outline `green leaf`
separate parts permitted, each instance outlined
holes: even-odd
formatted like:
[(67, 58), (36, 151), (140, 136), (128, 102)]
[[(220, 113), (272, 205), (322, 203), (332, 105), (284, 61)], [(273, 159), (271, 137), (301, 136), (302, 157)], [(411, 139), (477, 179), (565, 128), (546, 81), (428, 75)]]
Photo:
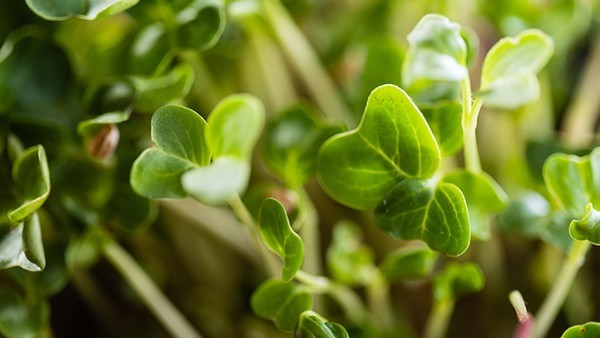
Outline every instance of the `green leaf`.
[(135, 233), (145, 229), (153, 223), (156, 219), (158, 211), (158, 205), (153, 201), (147, 198), (142, 197), (134, 193), (129, 186), (121, 186), (116, 189), (108, 202), (102, 210), (102, 220), (113, 229), (129, 234)]
[(571, 327), (564, 332), (561, 338), (594, 338), (600, 336), (600, 323), (594, 322), (589, 322), (582, 325), (576, 325)]
[(40, 271), (44, 269), (46, 264), (42, 240), (41, 229), (37, 213), (33, 213), (8, 232), (4, 236), (0, 241), (0, 269), (5, 269), (13, 267), (20, 267), (29, 271)]
[(81, 135), (91, 135), (93, 134), (106, 125), (117, 124), (127, 121), (131, 115), (129, 113), (120, 111), (116, 111), (102, 114), (91, 119), (80, 122), (77, 127), (77, 132)]
[(123, 11), (137, 4), (139, 0), (25, 0), (30, 9), (42, 18), (49, 20), (64, 20), (75, 17), (80, 19), (91, 20), (97, 19), (115, 14)]
[(374, 90), (369, 98), (363, 117), (357, 129), (334, 136), (324, 143), (320, 152), (318, 164), (318, 171), (321, 184), (327, 193), (340, 203), (358, 209), (373, 209), (391, 188), (407, 177), (429, 178), (436, 172), (440, 164), (440, 153), (434, 137), (424, 118), (405, 92), (396, 86), (384, 85)]
[(407, 89), (421, 81), (459, 82), (465, 78), (468, 74), (466, 66), (467, 58), (467, 45), (461, 34), (461, 26), (438, 14), (429, 14), (424, 16), (408, 35), (409, 49), (406, 55), (403, 66), (403, 84)]
[(146, 26), (139, 31), (132, 44), (130, 52), (130, 67), (134, 72), (148, 75), (153, 73), (158, 67), (163, 60), (169, 53), (169, 42), (168, 35), (163, 24), (159, 22), (156, 22)]
[(451, 256), (457, 256), (463, 253), (468, 248), (470, 241), (470, 231), (468, 211), (464, 196), (458, 187), (450, 183), (440, 182), (436, 187), (432, 181), (414, 178), (406, 178), (389, 191), (375, 210), (375, 222), (380, 229), (396, 238), (406, 240), (421, 240), (428, 244), (430, 248), (444, 253)]
[(49, 307), (46, 302), (38, 300), (31, 304), (26, 303), (22, 296), (13, 289), (0, 289), (0, 332), (7, 337), (39, 337), (48, 324), (49, 318)]
[(46, 243), (45, 252), (47, 263), (43, 271), (33, 272), (21, 269), (9, 269), (7, 272), (13, 280), (19, 284), (24, 290), (36, 292), (38, 299), (41, 299), (55, 295), (67, 285), (71, 276), (71, 272), (67, 269), (65, 261), (65, 246), (58, 243)]
[(446, 175), (442, 181), (454, 184), (462, 191), (467, 203), (471, 228), (471, 233), (477, 238), (486, 240), (490, 238), (489, 217), (505, 208), (508, 203), (508, 197), (506, 194), (493, 178), (484, 172), (476, 173), (464, 170), (456, 170)]
[(237, 94), (228, 96), (220, 102), (210, 115), (208, 119), (208, 126), (206, 132), (206, 140), (210, 150), (214, 158), (218, 158), (222, 156), (229, 156), (240, 159), (247, 160), (251, 157), (253, 149), (264, 126), (265, 115), (264, 108), (261, 101), (257, 98), (248, 94)]
[(569, 229), (569, 233), (571, 237), (577, 240), (587, 240), (596, 245), (600, 245), (600, 212), (594, 209), (591, 203), (586, 206), (585, 212), (585, 216), (578, 220), (573, 220), (570, 224)]
[(177, 37), (178, 45), (185, 48), (202, 49), (207, 49), (212, 47), (217, 43), (225, 28), (225, 10), (222, 0), (192, 0), (189, 5), (177, 13)]
[(145, 150), (134, 162), (131, 172), (131, 185), (136, 193), (151, 198), (183, 198), (187, 195), (182, 186), (181, 177), (186, 171), (197, 166), (209, 165), (210, 153), (204, 139), (206, 123), (202, 117), (192, 110), (181, 106), (174, 106), (170, 105), (161, 108), (155, 112), (152, 118), (152, 139), (156, 147)]
[(243, 194), (247, 186), (250, 175), (250, 168), (248, 162), (234, 157), (224, 156), (213, 161), (209, 166), (194, 168), (184, 173), (181, 177), (181, 184), (185, 192), (200, 201), (207, 204), (216, 205), (224, 203), (235, 194)]
[(153, 111), (164, 105), (182, 98), (188, 94), (193, 84), (195, 77), (194, 69), (187, 63), (180, 63), (174, 67), (166, 74), (155, 77), (132, 76), (130, 79), (137, 93), (135, 103), (137, 109), (142, 111), (149, 112)]
[(497, 108), (514, 109), (533, 101), (539, 97), (539, 83), (536, 77), (537, 73), (544, 67), (551, 57), (554, 51), (554, 45), (552, 39), (541, 31), (535, 29), (531, 29), (522, 32), (514, 38), (504, 38), (499, 41), (490, 49), (483, 63), (481, 83), (478, 95), (482, 97), (485, 105)]
[(261, 237), (270, 250), (274, 252), (281, 257), (284, 263), (282, 274), (282, 280), (287, 281), (292, 279), (301, 267), (304, 259), (304, 247), (301, 238), (292, 229), (284, 207), (280, 202), (272, 198), (266, 198), (263, 202), (259, 210), (258, 220)]
[(313, 311), (306, 311), (301, 314), (299, 322), (294, 335), (295, 338), (350, 338), (344, 327), (336, 323), (329, 321), (315, 312)]
[(312, 299), (310, 294), (304, 287), (279, 280), (272, 279), (265, 282), (258, 287), (253, 294), (251, 300), (251, 305), (254, 313), (263, 318), (272, 320), (281, 331), (292, 332), (295, 328), (299, 320), (300, 315), (304, 312), (311, 309), (312, 305)]
[(462, 148), (463, 144), (462, 117), (462, 104), (455, 101), (441, 101), (433, 105), (421, 105), (420, 108), (424, 116), (438, 143), (442, 156), (446, 157), (450, 157), (454, 155)]
[(381, 272), (388, 281), (393, 282), (404, 279), (423, 278), (428, 277), (431, 273), (438, 255), (436, 252), (424, 247), (410, 247), (396, 250), (386, 256), (380, 266)]
[(453, 300), (461, 296), (477, 292), (484, 288), (485, 278), (483, 273), (477, 264), (473, 263), (466, 263), (462, 264), (451, 262), (444, 267), (443, 271), (434, 277), (433, 282), (433, 294), (435, 299), (439, 301), (449, 300)]
[(20, 194), (19, 198), (20, 206), (9, 212), (8, 217), (11, 222), (20, 222), (41, 207), (48, 197), (50, 192), (50, 175), (47, 162), (45, 149), (41, 144), (27, 149), (16, 159), (12, 169), (12, 175), (14, 183), (18, 188)]
[(558, 204), (561, 208), (571, 214), (574, 219), (581, 219), (588, 213), (586, 207), (590, 202), (595, 209), (600, 209), (600, 148), (595, 148), (589, 156), (580, 157), (572, 155), (560, 154), (551, 155), (546, 161), (544, 165), (543, 172), (544, 179), (546, 186), (552, 197)]
[(355, 224), (348, 221), (338, 222), (334, 227), (332, 242), (327, 251), (326, 257), (327, 265), (332, 276), (337, 280), (349, 285), (364, 285), (371, 280), (375, 272), (374, 257), (374, 253), (372, 249), (362, 243), (362, 233), (360, 228)]
[(264, 160), (269, 167), (288, 187), (295, 188), (305, 183), (316, 171), (316, 161), (319, 147), (328, 138), (342, 131), (342, 127), (326, 126), (317, 120), (315, 111), (307, 105), (299, 104), (285, 111), (271, 124), (267, 130), (264, 145)]

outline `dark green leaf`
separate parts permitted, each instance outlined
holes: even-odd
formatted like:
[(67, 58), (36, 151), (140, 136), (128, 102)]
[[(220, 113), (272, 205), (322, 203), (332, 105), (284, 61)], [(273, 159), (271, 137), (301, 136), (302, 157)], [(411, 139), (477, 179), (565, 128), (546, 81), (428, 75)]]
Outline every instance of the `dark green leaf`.
[(316, 114), (312, 108), (306, 105), (296, 105), (283, 113), (271, 124), (266, 133), (264, 160), (271, 170), (280, 177), (287, 186), (295, 188), (301, 185), (316, 172), (316, 161), (318, 150), (322, 143), (331, 136), (342, 131), (342, 127), (325, 126), (317, 122)]
[(131, 54), (130, 67), (134, 72), (149, 75), (153, 73), (158, 67), (165, 57), (169, 52), (169, 42), (166, 30), (163, 24), (159, 22), (155, 22), (141, 29), (137, 35), (132, 45), (130, 53)]
[(544, 180), (551, 195), (561, 208), (571, 214), (574, 219), (579, 219), (583, 217), (587, 214), (586, 207), (590, 202), (594, 208), (600, 209), (600, 148), (596, 148), (589, 156), (579, 157), (573, 155), (559, 154), (555, 154), (549, 157), (546, 161), (543, 170)]
[(113, 194), (108, 202), (102, 211), (102, 217), (106, 224), (117, 230), (125, 232), (127, 234), (138, 232), (150, 226), (156, 219), (158, 211), (158, 206), (154, 201), (136, 194), (128, 187), (119, 187)]
[(414, 178), (406, 178), (389, 191), (375, 210), (375, 223), (385, 232), (396, 238), (407, 240), (421, 240), (428, 244), (431, 248), (451, 256), (457, 256), (463, 253), (468, 248), (470, 241), (470, 233), (469, 220), (466, 202), (462, 192), (453, 184), (441, 182), (436, 186), (430, 181)]
[(391, 282), (409, 278), (423, 278), (428, 277), (431, 273), (438, 255), (437, 253), (427, 248), (421, 247), (411, 247), (407, 248), (399, 249), (387, 255), (384, 259), (380, 266), (380, 270), (386, 279)]
[(472, 235), (477, 238), (486, 240), (490, 238), (489, 221), (489, 216), (500, 211), (505, 208), (508, 202), (508, 197), (502, 189), (491, 176), (483, 172), (475, 173), (464, 170), (457, 170), (450, 173), (444, 177), (443, 181), (454, 184), (462, 191), (467, 203)]
[(65, 257), (65, 248), (63, 244), (46, 243), (45, 248), (45, 252), (47, 263), (45, 269), (39, 272), (33, 272), (20, 269), (11, 269), (6, 272), (25, 290), (36, 293), (40, 298), (47, 297), (54, 295), (61, 291), (69, 281), (70, 273), (66, 266)]
[(180, 63), (174, 67), (167, 73), (163, 75), (155, 77), (149, 77), (135, 76), (131, 77), (132, 84), (136, 90), (136, 96), (135, 105), (138, 110), (149, 112), (153, 111), (162, 106), (185, 97), (189, 92), (194, 81), (195, 75), (193, 68), (187, 63)]
[(544, 67), (551, 57), (554, 51), (554, 45), (551, 38), (539, 30), (531, 29), (523, 32), (513, 38), (505, 38), (500, 40), (491, 48), (486, 57), (483, 64), (480, 90), (478, 94), (484, 99), (484, 104), (492, 107), (508, 109), (514, 109), (533, 101), (539, 97), (539, 83), (536, 77), (537, 73)]
[(272, 279), (265, 282), (259, 286), (253, 294), (251, 300), (251, 305), (254, 312), (261, 317), (272, 320), (279, 329), (283, 331), (292, 332), (295, 328), (299, 320), (300, 315), (312, 307), (312, 299), (310, 294), (303, 287), (279, 280)]
[(168, 154), (158, 149), (151, 148), (144, 151), (136, 160), (133, 165), (131, 173), (131, 185), (135, 192), (143, 196), (150, 198), (183, 198), (188, 195), (184, 190), (181, 181), (182, 175), (187, 171), (195, 167), (192, 163), (179, 157)]
[(225, 28), (225, 13), (223, 1), (219, 0), (192, 0), (189, 5), (177, 14), (177, 22), (179, 26), (177, 33), (178, 43), (181, 47), (197, 49), (208, 49), (215, 45), (218, 41)]
[(294, 335), (295, 338), (350, 338), (344, 327), (336, 323), (328, 321), (318, 314), (313, 311), (306, 311), (301, 314), (299, 322)]
[(284, 263), (282, 274), (282, 279), (288, 281), (292, 279), (301, 267), (304, 259), (304, 248), (302, 240), (292, 229), (285, 210), (282, 204), (274, 198), (266, 198), (260, 207), (258, 219), (259, 227), (262, 239), (269, 248), (281, 257)]
[(33, 271), (40, 271), (44, 269), (46, 263), (43, 248), (40, 223), (36, 212), (28, 217), (6, 233), (0, 241), (0, 269), (4, 269), (14, 267), (20, 267), (26, 270)]
[(357, 129), (334, 136), (324, 143), (321, 149), (318, 163), (320, 180), (326, 192), (342, 204), (358, 209), (374, 209), (388, 191), (406, 177), (429, 178), (436, 172), (440, 164), (440, 153), (434, 137), (425, 120), (417, 108), (403, 90), (390, 84), (376, 88), (369, 98), (362, 120)]
[(484, 274), (476, 263), (466, 263), (462, 264), (451, 262), (444, 267), (444, 270), (434, 277), (433, 286), (434, 298), (437, 300), (452, 300), (457, 298), (460, 296), (477, 292), (481, 290), (485, 283)]
[(600, 336), (600, 323), (594, 322), (589, 322), (582, 325), (576, 325), (571, 327), (562, 334), (561, 338), (595, 338)]
[(12, 289), (0, 289), (0, 332), (7, 337), (13, 338), (32, 337), (39, 337), (49, 321), (49, 307), (47, 303), (39, 300), (32, 304), (26, 304), (22, 296)]
[(104, 0), (100, 1), (96, 0), (25, 0), (30, 9), (38, 15), (48, 20), (65, 20), (74, 17), (87, 20), (92, 20), (112, 15), (123, 11), (137, 4), (139, 0)]
[(50, 175), (47, 162), (45, 149), (40, 145), (26, 149), (16, 160), (12, 169), (12, 174), (14, 183), (18, 188), (20, 195), (17, 200), (21, 203), (19, 207), (9, 212), (8, 216), (11, 221), (16, 223), (21, 221), (41, 207), (48, 197), (50, 192)]
[(462, 105), (454, 101), (442, 101), (433, 105), (421, 105), (420, 108), (430, 127), (436, 139), (440, 149), (441, 154), (447, 158), (455, 154), (461, 149), (463, 144), (462, 119)]
[(363, 285), (369, 282), (375, 273), (374, 256), (374, 252), (367, 246), (362, 243), (362, 233), (360, 229), (356, 224), (349, 222), (340, 222), (335, 225), (333, 233), (333, 239), (327, 251), (326, 259), (329, 270), (332, 276), (337, 280), (350, 285)]

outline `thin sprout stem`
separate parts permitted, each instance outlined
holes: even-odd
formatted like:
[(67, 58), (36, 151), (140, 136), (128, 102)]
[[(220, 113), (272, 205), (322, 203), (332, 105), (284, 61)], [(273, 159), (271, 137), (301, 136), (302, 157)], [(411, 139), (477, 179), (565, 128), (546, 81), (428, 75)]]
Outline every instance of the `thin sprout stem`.
[(277, 276), (279, 273), (279, 264), (275, 261), (275, 257), (268, 251), (261, 238), (258, 225), (249, 211), (241, 199), (239, 195), (236, 195), (229, 199), (229, 204), (233, 212), (240, 220), (244, 227), (249, 233), (249, 235), (253, 241), (257, 250), (259, 251), (262, 258), (267, 267), (270, 276)]
[(426, 324), (425, 331), (423, 337), (426, 338), (443, 338), (446, 334), (452, 314), (454, 310), (455, 304), (455, 299), (445, 299), (443, 300), (439, 300), (434, 302), (433, 307), (430, 313)]
[(366, 286), (366, 292), (369, 306), (374, 316), (380, 325), (381, 331), (385, 333), (389, 331), (393, 326), (394, 323), (392, 306), (390, 302), (390, 291), (389, 286), (383, 275), (377, 269), (373, 274), (373, 275), (370, 281)]
[(323, 276), (316, 276), (301, 270), (296, 273), (295, 279), (311, 288), (316, 292), (325, 293), (331, 296), (339, 305), (349, 320), (354, 323), (362, 323), (366, 317), (366, 311), (365, 306), (360, 298), (354, 291), (347, 286), (335, 283)]
[(108, 240), (102, 248), (105, 257), (122, 276), (163, 326), (172, 336), (184, 338), (201, 338), (202, 336), (196, 330), (162, 292), (132, 257), (120, 246), (114, 240)]
[(563, 304), (573, 282), (577, 274), (585, 259), (585, 255), (590, 247), (590, 241), (581, 241), (575, 240), (568, 257), (563, 263), (550, 291), (546, 297), (535, 317), (534, 328), (534, 334), (533, 338), (540, 338), (545, 337)]
[(467, 170), (476, 173), (481, 171), (481, 165), (478, 150), (476, 135), (477, 119), (483, 104), (483, 100), (477, 97), (472, 104), (472, 95), (469, 77), (462, 81), (462, 91), (463, 107), (462, 122), (464, 146), (465, 165)]
[(304, 242), (305, 252), (305, 257), (303, 267), (304, 270), (312, 274), (318, 275), (322, 273), (320, 237), (318, 225), (318, 215), (314, 206), (308, 194), (302, 186), (296, 189), (299, 200), (299, 207), (301, 208), (300, 223), (300, 233), (302, 236)]

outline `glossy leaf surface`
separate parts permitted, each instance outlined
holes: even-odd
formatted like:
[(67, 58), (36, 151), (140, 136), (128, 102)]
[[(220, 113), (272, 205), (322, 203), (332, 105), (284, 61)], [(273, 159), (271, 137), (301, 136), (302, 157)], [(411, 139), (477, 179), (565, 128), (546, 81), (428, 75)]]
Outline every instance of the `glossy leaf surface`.
[(461, 28), (459, 24), (452, 22), (446, 17), (436, 14), (428, 14), (423, 17), (407, 37), (410, 46), (403, 65), (403, 83), (406, 88), (410, 87), (419, 81), (427, 80), (440, 81), (460, 81), (467, 76), (467, 45), (461, 35)]
[(577, 240), (587, 240), (596, 245), (600, 245), (600, 212), (594, 209), (591, 203), (586, 206), (586, 213), (584, 217), (577, 220), (573, 220), (570, 224), (569, 229), (569, 233), (571, 237)]
[(4, 269), (14, 267), (20, 267), (26, 270), (33, 271), (40, 271), (44, 269), (46, 262), (43, 247), (40, 223), (37, 214), (33, 213), (8, 232), (4, 236), (0, 241), (0, 269)]
[(391, 282), (409, 278), (424, 278), (430, 275), (433, 269), (437, 257), (437, 253), (425, 247), (418, 247), (414, 248), (407, 248), (399, 249), (387, 255), (384, 259), (380, 266), (380, 270), (386, 279)]
[(263, 240), (270, 250), (274, 252), (281, 257), (284, 263), (282, 274), (282, 279), (288, 281), (292, 279), (301, 267), (304, 259), (304, 247), (300, 236), (293, 231), (283, 205), (275, 199), (271, 198), (266, 198), (260, 207), (258, 219), (260, 232)]
[(208, 164), (210, 160), (210, 154), (204, 139), (204, 132), (207, 124), (202, 117), (192, 110), (184, 107), (171, 105), (163, 107), (156, 111), (152, 118), (152, 137), (155, 147), (145, 150), (134, 162), (131, 173), (131, 185), (138, 194), (153, 198), (184, 198), (186, 194), (181, 185), (181, 175), (186, 171), (196, 166), (203, 166)]
[(454, 101), (442, 101), (433, 105), (423, 105), (420, 107), (423, 114), (438, 143), (441, 154), (445, 157), (449, 157), (455, 154), (461, 149), (463, 144), (462, 117), (462, 105)]
[(74, 17), (81, 19), (92, 20), (97, 19), (115, 14), (125, 10), (137, 4), (139, 0), (25, 0), (30, 9), (40, 16), (48, 20), (65, 20)]
[(438, 170), (440, 162), (440, 153), (434, 137), (421, 113), (403, 90), (391, 85), (384, 85), (374, 90), (368, 100), (364, 115), (357, 129), (334, 136), (324, 143), (320, 151), (319, 164), (320, 181), (326, 192), (340, 203), (358, 209), (374, 209), (388, 191), (405, 177), (429, 178)]
[(582, 325), (576, 325), (571, 327), (564, 332), (561, 338), (594, 338), (600, 336), (600, 323), (594, 322), (589, 322)]
[(500, 211), (505, 208), (508, 202), (508, 197), (502, 189), (491, 176), (483, 172), (475, 173), (464, 170), (458, 170), (447, 174), (442, 181), (456, 185), (463, 193), (467, 203), (471, 228), (471, 233), (477, 238), (486, 240), (490, 238), (489, 220), (489, 216)]
[(219, 0), (191, 0), (187, 6), (177, 13), (177, 39), (178, 45), (185, 48), (202, 49), (208, 49), (216, 44), (224, 30), (226, 18), (223, 1)]
[(362, 234), (362, 230), (355, 224), (347, 221), (337, 223), (334, 228), (333, 235), (333, 239), (327, 251), (326, 256), (327, 265), (333, 277), (337, 280), (349, 285), (364, 285), (370, 280), (375, 272), (374, 257), (374, 253), (372, 249), (363, 243)]
[(299, 322), (295, 332), (294, 338), (349, 338), (348, 332), (346, 331), (344, 327), (336, 323), (329, 321), (313, 311), (306, 311), (301, 314)]
[(540, 91), (539, 83), (536, 77), (537, 73), (544, 67), (551, 57), (554, 51), (554, 45), (551, 38), (539, 30), (531, 29), (522, 32), (515, 37), (504, 38), (497, 42), (489, 51), (483, 63), (481, 83), (479, 94), (484, 100), (484, 104), (493, 107), (507, 109), (514, 109), (537, 99)]
[(484, 275), (479, 266), (474, 263), (468, 263), (462, 264), (451, 262), (446, 265), (441, 273), (434, 277), (433, 286), (434, 298), (437, 300), (447, 300), (456, 299), (457, 297), (477, 292), (481, 290), (485, 283)]
[(48, 304), (42, 301), (37, 301), (33, 304), (26, 304), (22, 296), (13, 289), (0, 289), (0, 332), (7, 337), (39, 337), (47, 324), (49, 317), (49, 308)]
[(452, 184), (442, 182), (435, 186), (430, 181), (413, 178), (406, 178), (389, 191), (375, 210), (375, 221), (378, 227), (395, 238), (406, 240), (421, 240), (428, 244), (430, 248), (444, 253), (451, 256), (457, 256), (463, 253), (469, 247), (470, 237), (469, 218), (465, 199), (459, 188)]
[(551, 195), (561, 208), (569, 213), (573, 218), (578, 219), (587, 214), (586, 207), (590, 202), (595, 209), (600, 209), (600, 148), (596, 148), (589, 156), (580, 157), (572, 155), (560, 154), (555, 154), (549, 157), (544, 164), (543, 173), (545, 183)]
[(253, 294), (251, 300), (251, 305), (254, 313), (261, 317), (272, 320), (280, 330), (290, 332), (294, 331), (298, 322), (300, 315), (312, 307), (312, 299), (310, 294), (303, 287), (279, 280), (272, 279), (267, 281), (260, 285)]
[(26, 149), (18, 158), (13, 165), (12, 174), (14, 184), (18, 187), (20, 194), (19, 198), (20, 206), (15, 209), (10, 211), (8, 215), (9, 220), (16, 223), (21, 221), (41, 207), (48, 197), (50, 192), (50, 175), (48, 167), (45, 149), (40, 145)]
[(268, 128), (265, 139), (264, 158), (267, 165), (289, 187), (294, 188), (299, 186), (316, 173), (316, 162), (318, 150), (322, 143), (330, 137), (342, 131), (342, 127), (326, 126), (316, 119), (316, 113), (312, 108), (306, 105), (297, 105), (282, 113)]

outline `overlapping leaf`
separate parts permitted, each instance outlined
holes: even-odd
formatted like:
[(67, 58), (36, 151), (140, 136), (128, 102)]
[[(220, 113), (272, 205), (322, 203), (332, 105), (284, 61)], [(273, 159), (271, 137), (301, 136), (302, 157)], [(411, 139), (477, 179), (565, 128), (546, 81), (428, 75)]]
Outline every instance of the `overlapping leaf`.
[(48, 197), (50, 192), (50, 175), (47, 162), (45, 149), (40, 145), (26, 149), (16, 160), (12, 169), (12, 173), (14, 184), (18, 187), (20, 194), (18, 198), (20, 205), (8, 213), (9, 220), (16, 223), (23, 220), (41, 207)]
[(374, 256), (374, 252), (362, 242), (362, 234), (360, 228), (356, 224), (349, 222), (340, 222), (335, 225), (333, 235), (333, 239), (327, 251), (326, 259), (329, 270), (334, 278), (346, 284), (353, 285), (364, 285), (370, 281), (375, 273)]
[(329, 321), (313, 311), (306, 311), (301, 314), (299, 322), (295, 332), (295, 338), (349, 338), (348, 332), (346, 331), (344, 327), (336, 323)]
[(41, 229), (37, 213), (33, 213), (19, 223), (0, 239), (0, 269), (5, 269), (13, 267), (20, 267), (26, 270), (33, 271), (40, 271), (44, 269), (46, 263), (42, 240)]
[(292, 332), (296, 327), (301, 314), (312, 308), (312, 299), (310, 293), (301, 286), (278, 280), (273, 279), (265, 282), (258, 287), (253, 294), (251, 300), (251, 305), (254, 313), (261, 317), (269, 319), (273, 321), (277, 327), (283, 331)]

